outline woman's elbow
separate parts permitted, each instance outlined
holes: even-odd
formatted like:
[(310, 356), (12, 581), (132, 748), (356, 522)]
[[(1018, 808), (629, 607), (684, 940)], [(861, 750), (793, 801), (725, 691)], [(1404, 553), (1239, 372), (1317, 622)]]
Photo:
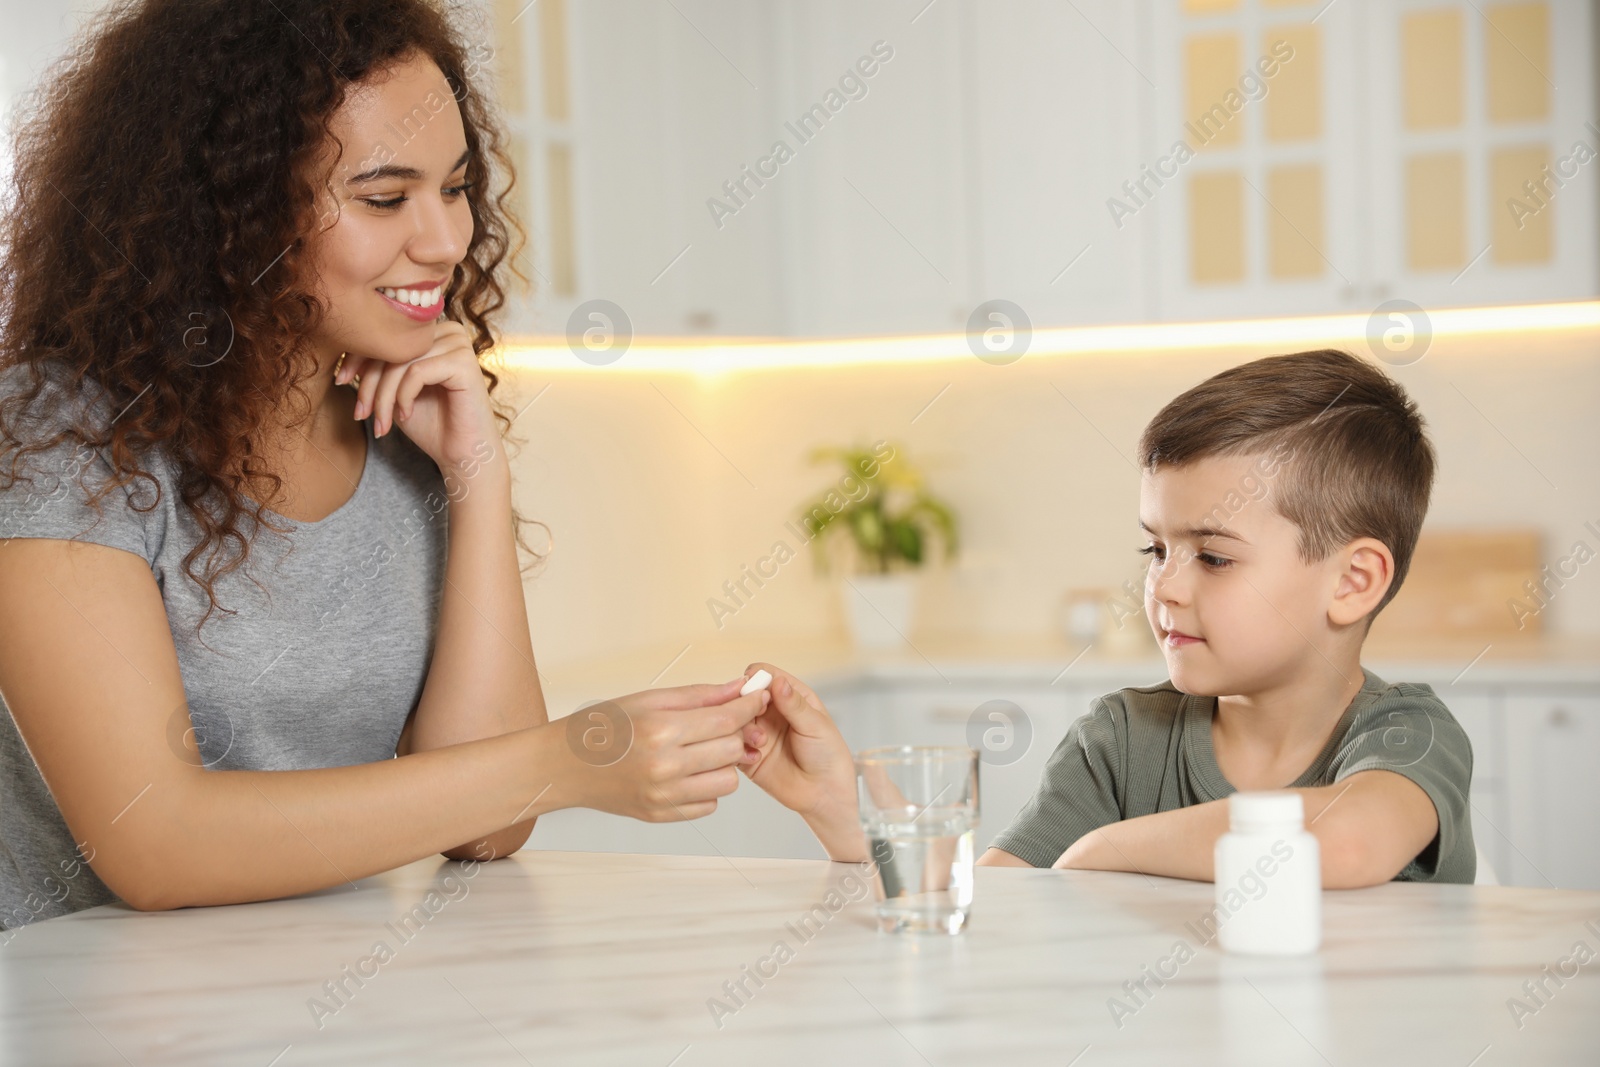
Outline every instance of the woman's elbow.
[(143, 912), (153, 912), (173, 910), (183, 905), (169, 902), (165, 895), (161, 893), (130, 892), (125, 894), (119, 893), (119, 898), (133, 910)]
[(143, 834), (130, 832), (97, 849), (88, 864), (100, 881), (125, 904), (137, 911), (164, 911), (202, 903), (195, 895), (204, 872), (185, 863), (195, 853), (168, 835)]
[(449, 849), (441, 853), (445, 858), (457, 861), (477, 861), (484, 862), (505, 857), (522, 848), (530, 837), (535, 820), (529, 820), (524, 823), (515, 825), (476, 841)]
[(96, 873), (104, 884), (125, 904), (136, 911), (149, 912), (172, 910), (186, 905), (175, 890), (174, 879), (161, 872), (147, 869), (107, 870), (96, 869)]

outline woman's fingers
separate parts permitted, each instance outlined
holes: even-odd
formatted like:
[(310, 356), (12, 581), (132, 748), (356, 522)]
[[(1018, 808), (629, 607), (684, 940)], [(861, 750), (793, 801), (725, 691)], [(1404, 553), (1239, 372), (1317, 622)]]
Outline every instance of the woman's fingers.
[(363, 357), (346, 353), (342, 359), (335, 377), (335, 383), (341, 385), (352, 382), (362, 373)]
[[(742, 773), (758, 765), (763, 753), (746, 746), (748, 737), (759, 737), (769, 750), (785, 726), (783, 715), (771, 714), (776, 696), (766, 689), (739, 696), (744, 677), (720, 684), (699, 684), (643, 691), (620, 698), (616, 701), (633, 720), (632, 757), (615, 768), (623, 774), (605, 789), (616, 802), (593, 805), (651, 821), (671, 821), (701, 817), (715, 809), (717, 798), (734, 792)], [(756, 726), (759, 716), (766, 725)]]
[(374, 413), (374, 401), (384, 376), (385, 365), (378, 361), (364, 360), (358, 387), (356, 413), (357, 419), (365, 419)]
[(731, 767), (724, 766), (649, 786), (645, 792), (646, 799), (654, 809), (654, 815), (662, 821), (697, 818), (714, 810), (717, 799), (734, 793), (738, 785), (738, 772)]
[(402, 382), (417, 361), (405, 364), (388, 366), (383, 375), (374, 398), (372, 411), (375, 416), (375, 429), (378, 435), (382, 435), (392, 428), (394, 423), (395, 398)]
[(701, 683), (642, 691), (631, 696), (641, 708), (659, 710), (684, 710), (708, 707), (725, 703), (737, 696), (744, 679), (738, 678), (718, 684)]
[(690, 803), (696, 803), (728, 796), (735, 792), (739, 783), (738, 772), (732, 766), (724, 766), (683, 778), (680, 787)]
[(406, 365), (397, 387), (392, 406), (396, 419), (409, 418), (415, 400), (425, 387), (446, 382), (454, 376), (457, 371), (447, 362), (439, 359), (425, 357)]
[(745, 725), (755, 719), (767, 705), (769, 696), (764, 690), (744, 696), (737, 696), (718, 705), (667, 712), (679, 728), (677, 739), (679, 743), (687, 745), (713, 738), (726, 736), (738, 739)]
[(697, 775), (710, 770), (737, 765), (743, 756), (744, 748), (742, 740), (735, 734), (708, 739), (684, 746), (681, 751), (683, 761), (683, 774), (687, 776)]
[(663, 806), (659, 812), (655, 813), (651, 821), (662, 822), (695, 820), (714, 813), (717, 805), (716, 799), (680, 804), (662, 798), (660, 802)]

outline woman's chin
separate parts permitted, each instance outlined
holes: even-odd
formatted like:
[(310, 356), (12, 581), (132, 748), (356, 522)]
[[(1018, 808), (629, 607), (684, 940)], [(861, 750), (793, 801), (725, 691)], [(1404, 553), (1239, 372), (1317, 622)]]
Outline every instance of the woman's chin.
[(398, 330), (374, 331), (353, 342), (347, 350), (360, 352), (385, 363), (398, 365), (408, 363), (425, 355), (431, 347), (434, 339), (433, 331), (402, 327)]

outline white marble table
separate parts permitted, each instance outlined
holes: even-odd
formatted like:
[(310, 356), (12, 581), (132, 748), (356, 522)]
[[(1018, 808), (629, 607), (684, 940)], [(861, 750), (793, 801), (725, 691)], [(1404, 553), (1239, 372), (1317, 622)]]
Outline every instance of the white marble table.
[[(293, 900), (152, 914), (112, 905), (21, 928), (0, 950), (0, 1053), (5, 1064), (138, 1064), (281, 1067), (309, 1064), (843, 1064), (1275, 1064), (1597, 1065), (1600, 1057), (1600, 957), (1579, 967), (1574, 946), (1600, 954), (1600, 893), (1487, 887), (1397, 885), (1325, 894), (1325, 947), (1313, 958), (1274, 961), (1225, 956), (1189, 927), (1209, 910), (1211, 886), (1130, 875), (980, 867), (971, 927), (957, 938), (892, 936), (875, 930), (867, 898), (829, 914), (827, 893), (855, 868), (818, 861), (524, 851), (464, 876), (463, 866), (435, 858), (348, 886)], [(724, 991), (747, 968), (768, 974), (741, 1005)], [(815, 904), (826, 917), (800, 937), (794, 924)], [(1131, 998), (1123, 983), (1143, 980), (1151, 994)], [(781, 939), (792, 952), (782, 963), (768, 957)], [(334, 1000), (324, 984), (342, 979), (347, 993)], [(716, 1025), (708, 1000), (729, 1006)], [(1158, 987), (1146, 973), (1174, 975)], [(1513, 998), (1529, 1009), (1514, 1019)]]

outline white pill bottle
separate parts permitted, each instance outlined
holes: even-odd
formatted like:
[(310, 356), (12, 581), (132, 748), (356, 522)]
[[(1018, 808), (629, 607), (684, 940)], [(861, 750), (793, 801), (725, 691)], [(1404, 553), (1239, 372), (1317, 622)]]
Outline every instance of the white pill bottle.
[(1225, 952), (1263, 955), (1296, 955), (1314, 952), (1321, 944), (1321, 870), (1319, 842), (1305, 827), (1302, 795), (1289, 791), (1236, 792), (1229, 797), (1230, 831), (1217, 840), (1214, 857), (1218, 942)]

